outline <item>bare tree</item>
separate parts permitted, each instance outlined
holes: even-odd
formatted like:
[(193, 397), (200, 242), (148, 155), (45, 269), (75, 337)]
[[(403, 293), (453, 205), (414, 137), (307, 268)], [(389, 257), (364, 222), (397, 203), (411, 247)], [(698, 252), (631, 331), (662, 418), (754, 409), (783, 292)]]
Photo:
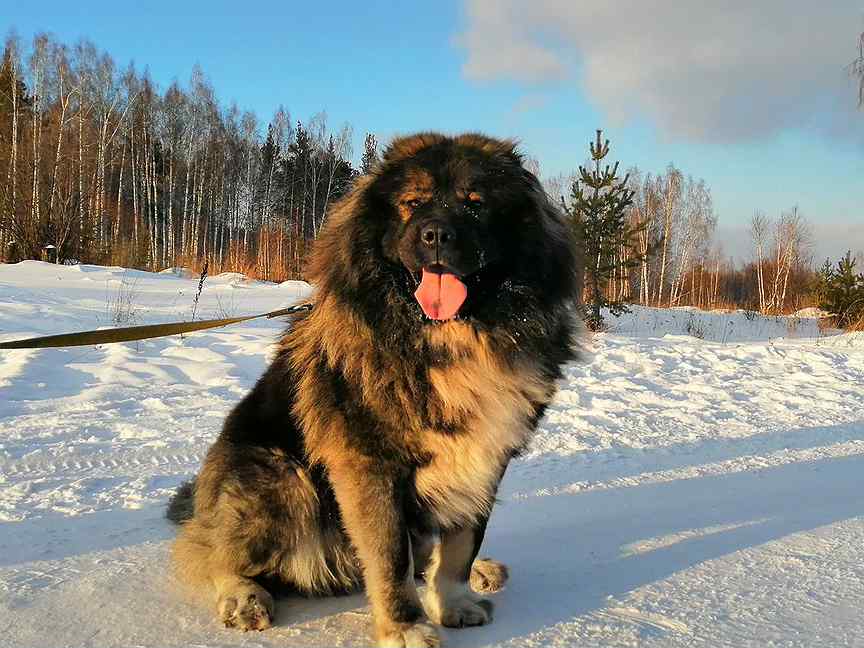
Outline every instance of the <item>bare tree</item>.
[(811, 243), (812, 236), (809, 226), (801, 215), (798, 207), (794, 206), (791, 210), (782, 213), (775, 225), (774, 242), (775, 253), (774, 272), (771, 293), (768, 303), (768, 309), (780, 314), (785, 308), (789, 277), (794, 265), (806, 260), (805, 256)]
[(757, 210), (752, 217), (750, 227), (750, 232), (756, 252), (757, 285), (758, 289), (759, 305), (760, 312), (765, 312), (767, 307), (766, 300), (764, 276), (764, 261), (766, 241), (769, 227), (769, 222), (764, 212)]
[(691, 178), (688, 178), (682, 203), (682, 215), (675, 241), (675, 273), (670, 292), (670, 303), (675, 305), (679, 302), (684, 285), (684, 280), (689, 272), (694, 279), (694, 260), (699, 260), (699, 268), (710, 246), (716, 224), (716, 217), (713, 211), (712, 199), (704, 180), (695, 181)]
[(322, 218), (327, 212), (329, 205), (334, 193), (337, 170), (340, 162), (351, 157), (352, 148), (351, 143), (353, 131), (350, 125), (346, 123), (335, 136), (331, 134), (328, 141), (328, 147), (325, 158), (326, 174), (326, 185), (324, 203), (322, 211)]
[(661, 206), (661, 191), (658, 178), (648, 174), (641, 186), (641, 190), (637, 192), (637, 198), (640, 211), (638, 215), (639, 221), (638, 235), (639, 251), (641, 256), (640, 273), (640, 302), (647, 307), (650, 303), (652, 282), (654, 273), (652, 259), (657, 242), (661, 239), (661, 222), (658, 217)]
[(73, 96), (79, 89), (71, 71), (65, 47), (53, 42), (51, 49), (51, 67), (54, 71), (53, 79), (55, 103), (60, 108), (56, 123), (56, 143), (51, 171), (47, 215), (50, 222), (53, 236), (49, 242), (56, 246), (55, 262), (59, 262), (67, 240), (74, 224), (73, 215), (70, 210), (71, 200), (69, 193), (60, 191), (60, 184), (61, 159), (66, 131), (73, 121), (69, 108)]
[[(29, 65), (31, 78), (32, 100), (30, 108), (31, 118), (30, 138), (32, 145), (31, 170), (31, 179), (30, 218), (35, 227), (39, 229), (40, 217), (40, 183), (41, 149), (40, 142), (43, 119), (42, 111), (44, 106), (46, 60), (48, 56), (48, 37), (44, 34), (38, 34), (34, 39)], [(36, 241), (37, 246), (40, 241)]]
[(23, 227), (17, 213), (17, 196), (19, 128), (21, 94), (20, 44), (15, 34), (10, 34), (5, 43), (2, 69), (7, 82), (4, 88), (0, 88), (0, 92), (4, 93), (10, 106), (10, 149), (3, 203), (2, 226), (0, 230), (0, 243), (8, 243), (7, 237), (21, 236)]
[(669, 253), (676, 221), (679, 215), (682, 192), (682, 174), (670, 164), (664, 177), (661, 198), (663, 226), (662, 235), (662, 250), (660, 260), (660, 267), (656, 301), (657, 306), (662, 305), (664, 293), (667, 267), (669, 260)]

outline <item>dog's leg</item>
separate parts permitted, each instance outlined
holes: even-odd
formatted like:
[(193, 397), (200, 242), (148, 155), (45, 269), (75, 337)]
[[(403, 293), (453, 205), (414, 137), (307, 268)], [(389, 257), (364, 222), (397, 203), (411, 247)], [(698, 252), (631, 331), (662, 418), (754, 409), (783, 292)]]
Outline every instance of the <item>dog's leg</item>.
[(213, 536), (214, 529), (213, 525), (203, 525), (194, 517), (183, 524), (172, 549), (174, 564), (180, 578), (190, 586), (200, 588), (213, 584), (215, 590), (218, 616), (225, 626), (246, 630), (263, 630), (270, 627), (273, 617), (273, 599), (267, 591), (249, 578), (244, 577), (240, 573), (250, 573), (248, 560), (242, 568), (237, 560), (243, 551), (218, 550), (226, 544), (216, 542)]
[[(501, 590), (509, 577), (509, 571), (506, 565), (485, 556), (484, 558), (474, 558), (469, 579), (471, 588), (476, 592), (484, 594), (491, 594)], [(484, 537), (489, 518), (488, 514), (479, 521), (474, 534), (474, 557), (478, 554)]]
[[(509, 570), (507, 566), (500, 562), (488, 557), (475, 558), (472, 566), (469, 581), (471, 587), (474, 591), (485, 595), (496, 593), (502, 589), (509, 578)], [(436, 541), (432, 536), (424, 535), (412, 535), (412, 544), (415, 578), (425, 579), (427, 569)]]
[(234, 574), (226, 573), (213, 575), (213, 580), (217, 595), (217, 608), (220, 619), (226, 627), (236, 628), (243, 631), (254, 630), (265, 630), (271, 626), (274, 612), (274, 605), (272, 596), (262, 587), (250, 579)]
[(482, 540), (482, 528), (463, 528), (442, 534), (441, 540), (433, 550), (426, 574), (427, 590), (424, 599), (425, 606), (428, 616), (435, 622), (448, 627), (457, 627), (483, 625), (492, 621), (493, 604), (474, 593), (469, 586), (469, 577), (472, 571), (472, 564), (480, 543), (477, 536)]
[[(507, 566), (500, 562), (487, 557), (474, 559), (469, 579), (470, 586), (473, 591), (486, 595), (496, 593), (504, 587), (509, 577), (509, 570)], [(412, 544), (415, 578), (425, 579), (428, 566), (437, 540), (431, 535), (412, 535)], [(475, 552), (479, 549), (479, 542), (475, 541), (476, 547)], [(481, 534), (475, 534), (476, 537), (482, 540)]]
[(328, 462), (328, 472), (346, 528), (363, 567), (365, 583), (373, 614), (375, 638), (380, 646), (413, 647), (433, 647), (439, 644), (437, 629), (424, 621), (424, 614), (415, 586), (410, 534), (406, 522), (402, 498), (407, 489), (399, 478), (382, 470), (380, 463), (370, 461), (365, 466), (355, 455), (350, 462)]
[(425, 573), (435, 545), (435, 538), (431, 532), (412, 534), (411, 538), (413, 562), (415, 578), (425, 578)]
[[(477, 558), (481, 546), (483, 541), (490, 516), (488, 512), (478, 519), (474, 532), (474, 544), (472, 558), (472, 565), (469, 578), (470, 587), (476, 592), (484, 594), (491, 594), (500, 591), (504, 586), (509, 577), (509, 571), (506, 565), (487, 557)], [(498, 488), (509, 463), (509, 459), (501, 467), (493, 494), (497, 493)], [(538, 407), (536, 416), (538, 421), (545, 409), (544, 405)]]

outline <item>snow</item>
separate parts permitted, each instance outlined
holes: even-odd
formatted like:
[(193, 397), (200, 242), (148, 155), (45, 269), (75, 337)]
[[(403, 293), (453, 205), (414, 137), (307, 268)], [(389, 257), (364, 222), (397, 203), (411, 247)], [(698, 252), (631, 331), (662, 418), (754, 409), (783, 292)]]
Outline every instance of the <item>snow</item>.
[[(864, 646), (864, 508), (860, 502), (864, 464), (864, 336), (821, 330), (813, 317), (765, 318), (742, 312), (724, 313), (636, 308), (593, 339), (587, 362), (568, 366), (561, 389), (528, 453), (509, 468), (482, 552), (511, 565), (511, 582), (496, 598), (496, 618), (489, 627), (443, 632), (449, 646)], [(263, 633), (241, 634), (219, 627), (208, 601), (184, 590), (169, 573), (168, 550), (174, 531), (162, 516), (169, 493), (196, 471), (225, 414), (263, 371), (281, 323), (258, 319), (243, 325), (154, 341), (61, 350), (0, 351), (0, 646), (295, 646), (367, 644), (370, 618), (363, 595), (323, 600), (283, 599), (277, 605), (276, 627)], [(199, 277), (186, 272), (147, 273), (125, 269), (28, 262), (0, 267), (0, 340), (114, 325), (115, 314), (138, 325), (190, 318)], [(198, 308), (198, 318), (262, 312), (285, 306), (310, 294), (300, 281), (276, 285), (226, 274), (207, 278)]]
[(805, 317), (826, 318), (831, 316), (831, 314), (817, 307), (806, 307), (808, 308), (800, 309), (794, 314), (799, 317)]

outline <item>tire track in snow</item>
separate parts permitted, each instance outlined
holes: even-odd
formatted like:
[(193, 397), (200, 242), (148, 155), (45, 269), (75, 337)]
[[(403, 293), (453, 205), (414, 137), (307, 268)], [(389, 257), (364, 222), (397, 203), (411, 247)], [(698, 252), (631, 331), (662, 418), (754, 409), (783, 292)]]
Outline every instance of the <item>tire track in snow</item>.
[(150, 450), (128, 451), (118, 451), (113, 457), (95, 458), (63, 459), (59, 458), (49, 459), (30, 459), (0, 462), (0, 474), (6, 477), (17, 477), (24, 478), (43, 477), (59, 474), (67, 474), (72, 470), (77, 478), (88, 472), (111, 471), (113, 475), (117, 469), (151, 467), (163, 469), (168, 468), (185, 468), (191, 466), (199, 467), (207, 448), (202, 447), (199, 451), (171, 453)]

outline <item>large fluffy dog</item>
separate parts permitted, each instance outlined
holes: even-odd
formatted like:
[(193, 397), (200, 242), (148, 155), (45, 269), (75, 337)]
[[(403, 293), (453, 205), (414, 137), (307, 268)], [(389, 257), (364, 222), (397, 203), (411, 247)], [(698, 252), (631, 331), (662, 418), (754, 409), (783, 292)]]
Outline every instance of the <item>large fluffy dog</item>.
[[(214, 585), (219, 617), (227, 626), (260, 630), (270, 626), (274, 602), (266, 588), (278, 582), (314, 595), (349, 590), (364, 583), (373, 609), (375, 638), (382, 645), (438, 645), (437, 631), (427, 621), (448, 626), (478, 625), (491, 621), (492, 604), (474, 592), (498, 590), (507, 576), (502, 564), (476, 558), (499, 484), (509, 460), (524, 446), (553, 395), (562, 364), (571, 358), (577, 261), (568, 226), (509, 143), (477, 135), (420, 134), (394, 141), (373, 173), (359, 179), (353, 191), (332, 210), (311, 257), (309, 275), (317, 290), (313, 312), (293, 322), (268, 370), (227, 419), (193, 486), (183, 488), (173, 500), (168, 515), (183, 524), (173, 552), (180, 573), (190, 581)], [(426, 593), (421, 604), (414, 577), (425, 577)]]

